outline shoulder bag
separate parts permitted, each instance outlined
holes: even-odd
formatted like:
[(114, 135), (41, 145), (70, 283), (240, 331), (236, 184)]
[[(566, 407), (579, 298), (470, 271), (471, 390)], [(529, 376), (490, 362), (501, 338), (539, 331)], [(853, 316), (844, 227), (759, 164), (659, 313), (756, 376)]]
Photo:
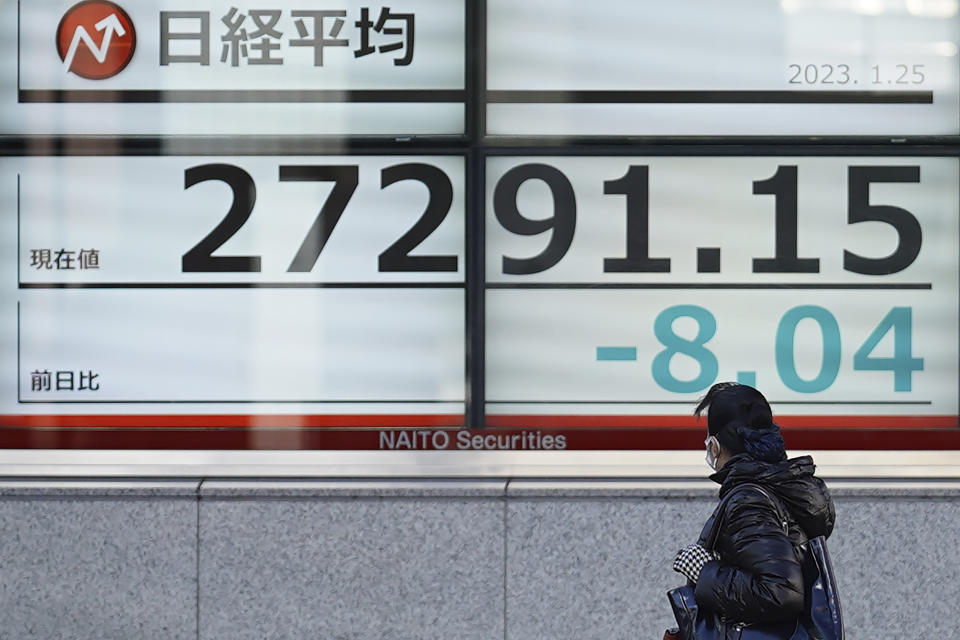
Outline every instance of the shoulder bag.
[[(750, 624), (728, 621), (714, 612), (700, 609), (694, 600), (694, 585), (688, 584), (668, 591), (667, 595), (678, 624), (677, 637), (681, 640), (844, 640), (841, 609), (831, 562), (824, 537), (819, 535), (796, 548), (803, 568), (805, 591), (804, 610), (798, 620), (779, 623)], [(732, 491), (721, 501), (714, 512), (708, 534), (704, 539), (705, 548), (713, 550), (725, 516), (727, 502), (736, 492), (749, 487), (763, 494), (774, 506), (785, 531), (789, 523), (780, 501), (763, 487), (755, 484), (742, 484)]]

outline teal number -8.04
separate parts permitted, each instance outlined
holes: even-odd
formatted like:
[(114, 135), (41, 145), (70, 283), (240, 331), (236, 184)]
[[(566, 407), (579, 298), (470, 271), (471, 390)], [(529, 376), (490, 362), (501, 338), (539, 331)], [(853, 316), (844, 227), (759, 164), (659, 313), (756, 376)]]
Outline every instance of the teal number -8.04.
[[(654, 333), (657, 338), (666, 348), (654, 357), (651, 368), (654, 381), (665, 390), (676, 393), (691, 393), (705, 389), (716, 380), (719, 368), (716, 356), (703, 345), (715, 336), (717, 326), (715, 317), (706, 309), (695, 305), (677, 305), (666, 309), (657, 316), (654, 323)], [(676, 354), (686, 355), (697, 361), (701, 372), (692, 380), (680, 380), (674, 377), (670, 370), (670, 362)], [(693, 340), (688, 340), (675, 334), (673, 330), (674, 321), (682, 317), (689, 317), (697, 322), (697, 333)]]
[[(854, 370), (888, 370), (894, 372), (894, 392), (910, 392), (912, 388), (912, 372), (924, 369), (924, 359), (912, 357), (912, 307), (893, 307), (854, 355), (853, 364)], [(893, 357), (874, 357), (870, 356), (881, 340), (892, 328), (893, 332)]]
[[(778, 375), (788, 389), (801, 393), (817, 393), (832, 387), (840, 371), (842, 346), (839, 324), (831, 312), (821, 306), (803, 305), (787, 310), (778, 324), (775, 341), (775, 360)], [(674, 393), (691, 393), (704, 390), (716, 380), (719, 369), (717, 357), (705, 346), (715, 335), (717, 328), (716, 319), (706, 308), (693, 305), (676, 305), (661, 312), (654, 321), (654, 335), (665, 347), (652, 361), (651, 370), (654, 380), (661, 388)], [(884, 317), (853, 356), (853, 369), (860, 371), (891, 371), (894, 375), (894, 392), (912, 392), (912, 372), (924, 370), (924, 359), (912, 356), (912, 307), (894, 307)], [(820, 366), (816, 376), (808, 380), (800, 376), (795, 358), (797, 329), (802, 320), (813, 320), (820, 329), (822, 352)], [(671, 361), (679, 353), (696, 361), (700, 373), (691, 380), (677, 379), (670, 370)], [(685, 317), (693, 319), (698, 326), (694, 339), (683, 338), (674, 332), (673, 325), (676, 320)], [(889, 357), (871, 356), (886, 335), (893, 331), (893, 355)]]
[[(777, 328), (775, 347), (775, 357), (778, 374), (785, 386), (794, 391), (805, 393), (814, 393), (822, 391), (830, 387), (836, 379), (839, 372), (841, 357), (841, 339), (838, 323), (830, 312), (820, 306), (804, 305), (789, 310), (782, 318)], [(815, 378), (808, 380), (801, 378), (797, 371), (794, 354), (796, 328), (803, 319), (812, 319), (819, 325), (822, 337), (822, 357), (820, 371)]]

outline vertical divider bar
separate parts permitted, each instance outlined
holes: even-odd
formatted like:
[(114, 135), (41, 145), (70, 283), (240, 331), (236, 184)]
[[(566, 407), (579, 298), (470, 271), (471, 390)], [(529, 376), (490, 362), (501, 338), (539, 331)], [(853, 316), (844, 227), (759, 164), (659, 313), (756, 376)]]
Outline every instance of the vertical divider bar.
[(470, 138), (472, 146), (482, 146), (487, 135), (487, 0), (467, 0), (473, 10), (471, 36), (473, 40), (470, 47), (469, 55), (472, 72), (471, 85), (473, 111), (472, 109), (473, 126)]
[(17, 83), (17, 100), (20, 101), (21, 73), (21, 4), (19, 0), (17, 2)]
[(471, 428), (485, 427), (485, 233), (484, 227), (485, 191), (485, 157), (480, 148), (485, 135), (486, 53), (486, 0), (467, 0), (465, 4), (466, 20), (465, 42), (466, 46), (465, 68), (466, 99), (465, 106), (466, 160), (465, 193), (466, 210), (465, 241), (466, 387), (466, 427)]
[(485, 260), (484, 241), (484, 209), (485, 155), (475, 148), (468, 150), (467, 162), (466, 199), (467, 204), (466, 245), (467, 264), (466, 269), (466, 303), (467, 325), (466, 346), (467, 387), (466, 427), (471, 428), (481, 428), (485, 426), (485, 291), (484, 264)]
[(503, 544), (502, 550), (503, 556), (503, 562), (502, 566), (503, 574), (503, 636), (504, 640), (509, 640), (509, 583), (508, 579), (509, 573), (509, 510), (510, 506), (509, 491), (509, 485), (513, 479), (507, 478), (504, 486), (503, 501), (503, 520), (502, 524)]
[(17, 387), (17, 401), (19, 405), (23, 402), (22, 393), (21, 334), (21, 303), (19, 298), (22, 294), (19, 290), (22, 285), (21, 262), (22, 264), (21, 233), (21, 172), (17, 173), (17, 200), (16, 204), (17, 220), (17, 251), (16, 255), (17, 265), (17, 286), (18, 290), (17, 311), (17, 368), (15, 380)]
[(17, 285), (19, 290), (22, 283), (21, 262), (22, 264), (21, 233), (21, 173), (18, 171), (17, 178), (17, 199), (16, 203), (17, 221), (17, 252), (16, 256), (17, 262)]
[(17, 387), (17, 398), (18, 404), (23, 404), (21, 378), (22, 374), (21, 355), (21, 304), (18, 299), (17, 304), (17, 367), (15, 380)]
[(201, 519), (202, 486), (206, 479), (202, 477), (197, 486), (195, 495), (196, 501), (196, 538), (195, 540), (196, 568), (195, 578), (196, 582), (195, 605), (195, 614), (196, 636), (197, 640), (201, 640), (201, 609), (202, 603), (201, 582), (202, 578), (201, 569), (201, 540), (202, 542)]

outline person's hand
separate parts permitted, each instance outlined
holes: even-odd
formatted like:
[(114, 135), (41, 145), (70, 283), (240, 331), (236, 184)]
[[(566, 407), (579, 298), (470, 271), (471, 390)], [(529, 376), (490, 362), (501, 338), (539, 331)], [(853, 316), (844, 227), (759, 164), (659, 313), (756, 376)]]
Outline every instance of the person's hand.
[(719, 555), (697, 544), (691, 544), (681, 549), (677, 554), (672, 566), (672, 569), (688, 578), (692, 583), (696, 583), (703, 567), (708, 561), (715, 560), (719, 560)]

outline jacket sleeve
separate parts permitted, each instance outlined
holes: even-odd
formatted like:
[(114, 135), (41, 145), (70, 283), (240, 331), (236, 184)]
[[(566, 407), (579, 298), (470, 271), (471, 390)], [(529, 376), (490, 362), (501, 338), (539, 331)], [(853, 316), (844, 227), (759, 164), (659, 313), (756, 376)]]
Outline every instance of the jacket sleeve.
[(804, 586), (801, 566), (792, 543), (782, 528), (775, 508), (765, 496), (755, 491), (741, 491), (727, 502), (725, 519), (716, 544), (722, 560), (708, 562), (703, 568), (696, 584), (695, 597), (698, 605), (722, 614), (728, 619), (743, 622), (769, 622), (794, 618), (800, 615), (804, 604)]

